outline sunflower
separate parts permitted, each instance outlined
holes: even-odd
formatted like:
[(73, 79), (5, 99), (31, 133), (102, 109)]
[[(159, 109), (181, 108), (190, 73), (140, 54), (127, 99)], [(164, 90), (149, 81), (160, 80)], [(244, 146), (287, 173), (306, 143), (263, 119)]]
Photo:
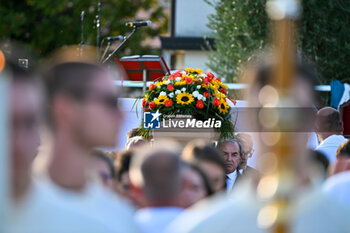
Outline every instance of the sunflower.
[(227, 102), (223, 99), (222, 98), (220, 105), (218, 105), (219, 112), (222, 114), (224, 114), (228, 113), (228, 111), (229, 107)]
[(165, 101), (169, 99), (168, 98), (167, 96), (159, 96), (154, 102), (156, 103), (154, 104), (160, 105), (164, 105)]
[(178, 94), (176, 98), (177, 103), (179, 104), (186, 105), (191, 104), (194, 100), (193, 95), (189, 93), (184, 92), (179, 94)]

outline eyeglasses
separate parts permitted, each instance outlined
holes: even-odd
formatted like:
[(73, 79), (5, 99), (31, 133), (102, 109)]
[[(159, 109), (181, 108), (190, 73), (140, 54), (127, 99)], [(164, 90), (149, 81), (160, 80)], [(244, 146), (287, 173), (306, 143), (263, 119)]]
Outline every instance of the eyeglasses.
[(119, 95), (106, 93), (100, 92), (102, 91), (92, 90), (91, 89), (87, 91), (82, 99), (83, 100), (90, 100), (97, 101), (101, 103), (110, 109), (114, 110), (118, 110), (119, 108), (118, 99), (119, 101)]

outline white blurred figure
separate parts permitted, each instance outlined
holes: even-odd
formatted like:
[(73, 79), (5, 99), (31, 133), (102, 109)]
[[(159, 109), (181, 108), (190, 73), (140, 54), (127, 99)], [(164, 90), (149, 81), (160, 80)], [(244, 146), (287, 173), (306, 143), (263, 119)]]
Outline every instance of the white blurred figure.
[(56, 64), (45, 73), (45, 80), (48, 96), (48, 118), (53, 137), (53, 147), (46, 177), (42, 181), (52, 198), (67, 208), (88, 216), (108, 228), (110, 232), (119, 232), (123, 233), (140, 231), (132, 219), (133, 209), (120, 198), (116, 197), (113, 193), (103, 187), (100, 183), (95, 181), (93, 177), (96, 173), (95, 159), (91, 155), (91, 151), (97, 147), (114, 147), (122, 120), (122, 115), (118, 106), (118, 94), (112, 82), (112, 78), (105, 68), (90, 62), (68, 61)]
[[(259, 232), (272, 232), (270, 228), (274, 222), (274, 216), (278, 216), (274, 209), (266, 214), (262, 214), (263, 207), (266, 203), (264, 199), (259, 197), (261, 192), (269, 192), (269, 188), (263, 186), (257, 189), (254, 188), (254, 180), (245, 180), (236, 188), (232, 192), (229, 200), (223, 197), (212, 200), (208, 200), (195, 206), (182, 215), (171, 224), (165, 233), (210, 233), (208, 232), (225, 233), (229, 232), (236, 233), (247, 232), (252, 233)], [(290, 194), (288, 206), (290, 207), (287, 218), (288, 230), (293, 233), (327, 233), (331, 232), (344, 233), (348, 232), (350, 228), (350, 224), (347, 218), (350, 214), (349, 210), (340, 205), (333, 197), (323, 193), (319, 182), (314, 179), (314, 172), (305, 154), (307, 141), (308, 133), (291, 133), (291, 147), (297, 151), (291, 161), (293, 180), (293, 187), (289, 193)], [(303, 107), (312, 106), (314, 95), (314, 84), (315, 75), (308, 67), (302, 64), (297, 64), (295, 68), (296, 76), (292, 88), (297, 103), (301, 103)], [(268, 64), (258, 63), (257, 67), (253, 66), (247, 73), (251, 81), (250, 93), (248, 97), (253, 104), (259, 103), (258, 94), (262, 87), (269, 84), (270, 74), (274, 67)], [(313, 123), (311, 119), (304, 115), (301, 123), (302, 129), (307, 131), (312, 129)], [(260, 132), (260, 140), (264, 140), (273, 133)], [(270, 165), (273, 160), (267, 160), (260, 164)], [(249, 121), (248, 124), (254, 124), (254, 121)], [(260, 171), (264, 170), (265, 167), (261, 167)]]

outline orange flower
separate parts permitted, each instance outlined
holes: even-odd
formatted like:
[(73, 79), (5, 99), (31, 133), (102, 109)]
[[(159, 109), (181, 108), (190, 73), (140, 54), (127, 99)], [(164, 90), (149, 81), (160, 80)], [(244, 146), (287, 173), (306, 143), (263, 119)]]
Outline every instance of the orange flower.
[(169, 99), (164, 102), (165, 107), (169, 107), (172, 106), (173, 102), (172, 103), (172, 99)]
[(169, 84), (168, 83), (167, 88), (169, 91), (173, 91), (174, 89), (174, 85), (173, 84)]
[(149, 85), (149, 90), (153, 90), (152, 91), (156, 89), (156, 85), (152, 83)]
[(204, 102), (201, 100), (197, 100), (196, 107), (198, 109), (203, 109), (204, 107)]
[(186, 83), (190, 85), (190, 83), (191, 85), (193, 81), (191, 77), (185, 77), (185, 79)]

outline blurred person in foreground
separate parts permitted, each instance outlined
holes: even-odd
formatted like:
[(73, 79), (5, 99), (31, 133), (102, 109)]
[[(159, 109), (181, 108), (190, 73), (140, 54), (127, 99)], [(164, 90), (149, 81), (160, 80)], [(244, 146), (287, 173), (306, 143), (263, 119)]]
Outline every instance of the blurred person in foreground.
[(44, 74), (48, 97), (48, 107), (47, 112), (48, 120), (53, 136), (53, 146), (46, 183), (50, 190), (53, 198), (64, 202), (66, 206), (91, 216), (96, 219), (115, 232), (138, 232), (137, 226), (132, 220), (133, 211), (122, 199), (118, 198), (93, 179), (96, 173), (94, 167), (94, 159), (90, 152), (97, 147), (111, 147), (115, 145), (120, 126), (122, 122), (122, 115), (118, 105), (118, 93), (113, 84), (111, 74), (106, 68), (87, 60), (82, 61), (78, 59), (55, 61)]
[(50, 232), (55, 233), (70, 232), (74, 233), (83, 232), (97, 233), (102, 232), (112, 232), (98, 222), (86, 215), (72, 211), (64, 207), (62, 202), (58, 202), (47, 193), (47, 187), (37, 180), (32, 178), (32, 163), (37, 153), (37, 149), (40, 142), (39, 129), (42, 125), (43, 113), (43, 93), (41, 84), (35, 73), (28, 69), (19, 66), (10, 60), (6, 60), (6, 74), (1, 74), (1, 76), (6, 76), (10, 82), (10, 108), (9, 108), (11, 123), (9, 128), (11, 136), (10, 140), (11, 182), (11, 198), (10, 209), (6, 210), (7, 216), (7, 223), (8, 229), (4, 232), (9, 233), (45, 233)]
[(339, 111), (333, 108), (329, 107), (324, 107), (317, 112), (316, 116), (315, 127), (315, 131), (320, 141), (319, 145), (315, 150), (320, 152), (326, 155), (330, 163), (334, 163), (336, 160), (336, 153), (337, 149), (340, 145), (346, 141), (346, 139), (342, 134), (343, 130), (343, 126), (340, 115)]
[[(266, 206), (267, 203), (258, 198), (259, 192), (248, 183), (244, 182), (240, 187), (233, 192), (229, 201), (224, 198), (209, 200), (205, 203), (201, 203), (188, 210), (172, 223), (166, 231), (168, 233), (180, 233), (189, 232), (193, 233), (220, 232), (272, 232), (264, 220), (270, 221), (269, 212), (265, 216), (262, 208)], [(323, 193), (319, 183), (314, 183), (312, 169), (309, 169), (309, 165), (304, 154), (295, 154), (291, 162), (293, 175), (293, 190), (289, 193), (291, 198), (289, 204), (290, 210), (287, 221), (289, 232), (296, 233), (325, 233), (334, 232), (343, 233), (348, 232), (350, 225), (347, 219), (350, 213), (348, 209), (339, 204), (334, 198)], [(295, 76), (292, 85), (297, 103), (303, 104), (310, 107), (314, 99), (314, 84), (315, 74), (305, 64), (296, 64), (294, 68), (295, 72)], [(248, 95), (248, 99), (254, 104), (258, 103), (258, 94), (263, 87), (271, 83), (271, 74), (275, 69), (275, 65), (261, 62), (252, 64), (244, 74), (250, 76), (246, 78), (251, 80)], [(297, 149), (303, 148), (306, 150), (308, 131), (304, 133), (292, 133), (295, 140), (291, 141), (291, 145), (298, 145)], [(304, 117), (302, 123), (308, 122), (307, 128), (312, 131), (313, 121)], [(261, 133), (261, 139), (270, 135), (266, 133)], [(260, 190), (268, 193), (272, 190)], [(247, 123), (252, 124), (255, 122), (248, 122)], [(299, 164), (302, 160), (304, 164)], [(264, 161), (267, 163), (273, 161)]]
[(163, 232), (163, 231), (177, 216), (183, 212), (181, 205), (180, 195), (182, 187), (182, 168), (180, 158), (180, 151), (177, 145), (173, 145), (173, 143), (168, 141), (164, 141), (162, 142), (157, 142), (152, 146), (154, 147), (146, 146), (141, 147), (136, 150), (131, 162), (130, 173), (130, 177), (132, 184), (136, 187), (134, 191), (139, 193), (145, 200), (145, 207), (136, 211), (135, 218), (136, 221), (145, 233)]
[(191, 164), (194, 164), (200, 167), (205, 173), (208, 178), (211, 188), (215, 194), (225, 190), (226, 185), (225, 183), (226, 175), (225, 165), (220, 151), (211, 145), (205, 142), (200, 140), (196, 140), (191, 142), (187, 144), (183, 151), (181, 156), (183, 160)]

